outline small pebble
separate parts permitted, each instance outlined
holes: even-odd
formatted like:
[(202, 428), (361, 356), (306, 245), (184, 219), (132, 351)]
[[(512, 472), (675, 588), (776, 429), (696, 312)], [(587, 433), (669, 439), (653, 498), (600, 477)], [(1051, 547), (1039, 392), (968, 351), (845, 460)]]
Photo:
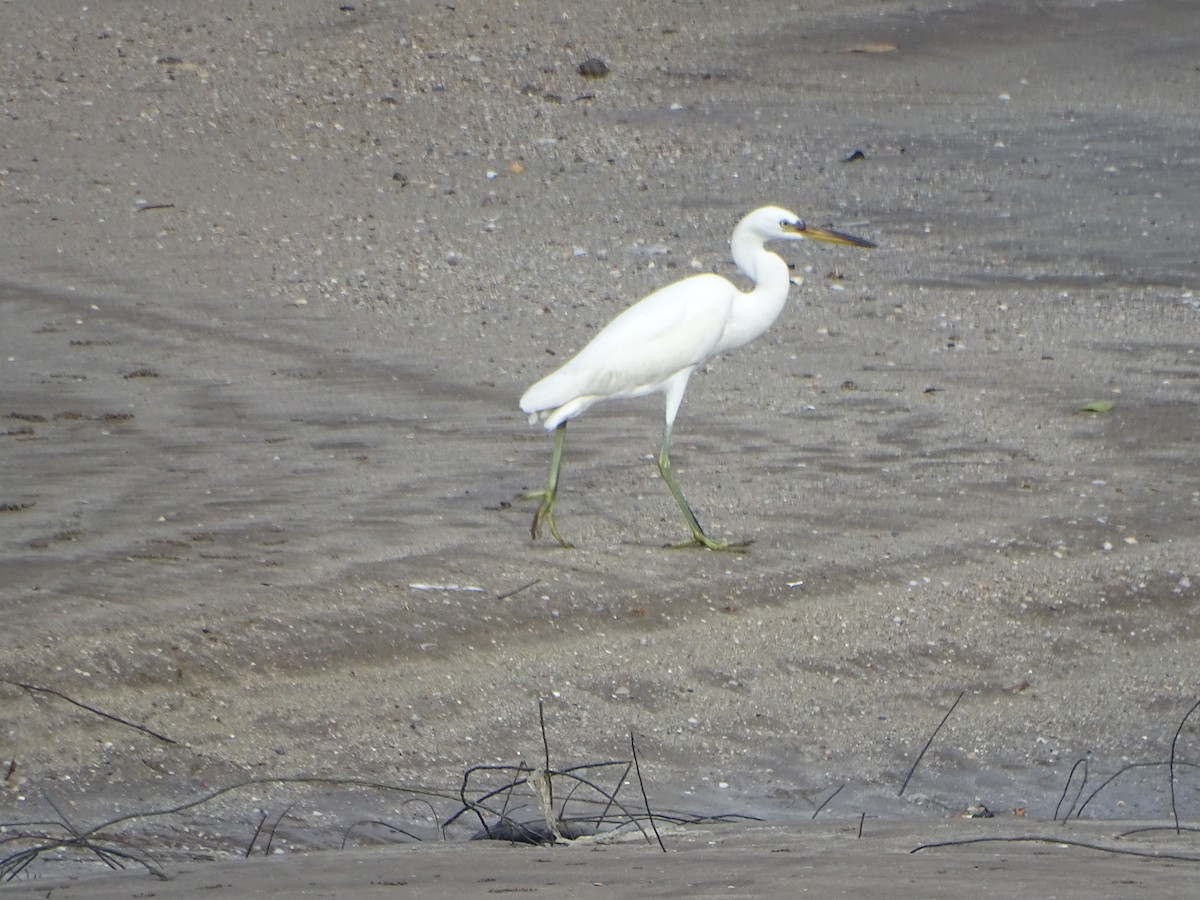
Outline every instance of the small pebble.
[(609, 69), (605, 61), (599, 58), (594, 57), (585, 60), (578, 65), (577, 70), (579, 74), (586, 78), (605, 78), (609, 73)]

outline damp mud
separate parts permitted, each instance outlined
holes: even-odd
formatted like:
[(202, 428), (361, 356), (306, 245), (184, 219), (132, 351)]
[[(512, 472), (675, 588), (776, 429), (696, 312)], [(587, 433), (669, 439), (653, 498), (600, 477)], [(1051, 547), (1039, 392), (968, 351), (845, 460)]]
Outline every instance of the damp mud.
[[(851, 890), (869, 857), (942, 894), (970, 889), (979, 864), (1027, 879), (1054, 867), (1058, 896), (1098, 896), (1121, 871), (1165, 897), (1195, 864), (1123, 860), (1043, 845), (900, 857), (929, 836), (1053, 834), (1064, 814), (1094, 842), (1200, 810), (1196, 718), (1200, 593), (1200, 259), (1196, 220), (1200, 22), (1187, 3), (743, 3), (738, 10), (646, 1), (607, 9), (533, 1), (517, 5), (333, 4), (0, 5), (4, 124), (0, 132), (0, 554), (1, 822), (92, 822), (185, 804), (225, 785), (260, 780), (184, 813), (128, 825), (124, 838), (150, 842), (193, 890), (212, 872), (230, 897), (312, 878), (348, 897), (356, 870), (466, 897), (498, 885), (462, 879), (485, 869), (511, 889), (548, 884), (542, 870), (495, 847), (337, 849), (353, 823), (375, 818), (436, 842), (466, 770), (478, 766), (573, 766), (630, 758), (633, 735), (651, 810), (751, 820), (682, 826), (667, 857), (648, 844), (603, 851), (630, 880), (605, 895), (590, 864), (578, 896), (725, 896), (724, 871), (746, 896), (793, 896), (794, 878)], [(552, 441), (516, 410), (516, 399), (634, 299), (702, 270), (734, 277), (728, 235), (742, 213), (770, 202), (879, 243), (879, 249), (780, 246), (801, 283), (773, 330), (694, 377), (671, 443), (676, 476), (710, 535), (751, 544), (745, 553), (667, 550), (687, 531), (654, 466), (663, 416), (659, 399), (597, 406), (568, 429), (556, 523), (574, 550), (528, 535), (535, 506), (518, 498), (544, 484)], [(54, 896), (132, 896), (145, 874), (58, 884)], [(289, 867), (211, 862), (243, 854), (265, 821)], [(15, 896), (81, 870), (47, 858), (10, 887)], [(301, 777), (419, 788), (442, 797), (426, 807), (389, 788), (264, 782)], [(1150, 853), (1197, 854), (1172, 831)], [(620, 797), (643, 802), (632, 774)], [(483, 868), (455, 871), (458, 852)], [(408, 839), (376, 828), (370, 842)]]

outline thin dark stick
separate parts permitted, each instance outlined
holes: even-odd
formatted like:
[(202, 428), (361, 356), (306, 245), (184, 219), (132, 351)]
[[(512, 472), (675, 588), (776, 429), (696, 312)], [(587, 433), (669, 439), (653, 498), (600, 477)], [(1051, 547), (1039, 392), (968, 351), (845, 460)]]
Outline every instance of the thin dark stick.
[(368, 819), (355, 822), (350, 825), (343, 834), (341, 849), (345, 849), (351, 833), (355, 828), (361, 825), (376, 825), (404, 835), (418, 842), (423, 841), (420, 837), (400, 827), (385, 821), (381, 820)]
[(651, 811), (642, 776), (636, 748), (633, 728), (630, 732), (630, 742), (632, 758), (639, 787), (646, 810), (648, 821), (662, 852), (667, 852)]
[[(1155, 762), (1131, 763), (1124, 766), (1108, 778), (1098, 787), (1091, 792), (1088, 797), (1075, 813), (1075, 818), (1081, 818), (1083, 810), (1110, 784), (1118, 778), (1131, 770), (1169, 765), (1169, 761)], [(1176, 761), (1176, 769), (1185, 768), (1200, 768), (1200, 764), (1183, 761)]]
[(431, 796), (440, 799), (453, 799), (453, 795), (426, 789), (392, 785), (367, 779), (314, 776), (286, 776), (282, 777), (256, 777), (214, 789), (201, 796), (170, 807), (140, 811), (124, 814), (91, 827), (84, 835), (89, 837), (124, 822), (180, 813), (207, 803), (223, 795), (257, 785), (301, 784), (361, 787), (377, 790), (402, 792), (407, 794)]
[(864, 827), (865, 821), (865, 812), (860, 813), (860, 819), (857, 836), (858, 839), (862, 839)]
[[(631, 763), (626, 762), (623, 773), (616, 779), (616, 786), (611, 795), (605, 793), (604, 795), (608, 801), (601, 813), (599, 819), (606, 820), (611, 809), (617, 803), (616, 798), (629, 772), (632, 767)], [(565, 813), (565, 804), (564, 806), (564, 815)]]
[(264, 856), (270, 855), (272, 845), (276, 831), (284, 818), (290, 811), (294, 804), (288, 805), (272, 825), (269, 831), (267, 843), (264, 849)]
[(43, 783), (39, 789), (43, 798), (59, 817), (59, 822), (72, 836), (78, 840), (85, 837), (64, 814)]
[(1176, 833), (1180, 833), (1179, 817), (1176, 806), (1175, 775), (1176, 746), (1187, 719), (1200, 707), (1200, 700), (1197, 700), (1181, 720), (1172, 740), (1169, 764), (1170, 787), (1171, 809), (1174, 821)]
[(154, 874), (156, 869), (132, 853), (123, 851), (110, 847), (102, 847), (89, 841), (81, 841), (76, 845), (83, 849), (90, 851), (107, 866), (111, 869), (124, 871), (126, 867), (120, 860), (136, 861), (145, 866)]
[[(253, 778), (212, 790), (201, 796), (169, 807), (137, 811), (124, 814), (81, 830), (66, 818), (51, 796), (46, 796), (47, 803), (59, 812), (60, 820), (55, 822), (6, 823), (10, 826), (58, 826), (68, 833), (68, 837), (43, 833), (21, 835), (0, 839), (0, 846), (16, 840), (40, 839), (43, 843), (0, 858), (0, 881), (7, 881), (17, 876), (42, 855), (59, 849), (76, 847), (94, 854), (108, 865), (119, 864), (119, 860), (131, 860), (141, 865), (158, 878), (168, 877), (143, 849), (136, 853), (115, 849), (112, 845), (116, 838), (103, 838), (102, 833), (122, 823), (181, 813), (210, 802), (218, 797), (256, 785), (296, 784), (349, 786), (399, 792), (445, 800), (455, 799), (452, 794), (433, 790), (395, 785), (366, 779), (311, 776)], [(486, 828), (482, 815), (468, 804), (461, 812), (475, 811)], [(464, 775), (465, 782), (469, 783), (470, 771)]]
[[(515, 788), (519, 785), (529, 783), (527, 778), (521, 778), (512, 782), (500, 791), (503, 795), (503, 803), (500, 809), (496, 814), (499, 821), (502, 822), (509, 820), (508, 812), (510, 803), (513, 802)], [(531, 769), (525, 765), (523, 759), (518, 768), (519, 772), (533, 773)], [(486, 794), (483, 799), (491, 799)]]
[(245, 858), (250, 858), (254, 845), (262, 831), (268, 815), (264, 812), (262, 815), (253, 835), (248, 844), (245, 854)]
[(897, 796), (901, 796), (904, 792), (909, 782), (916, 770), (921, 760), (930, 747), (936, 736), (946, 722), (965, 694), (965, 689), (958, 696), (938, 725), (930, 736), (926, 743), (914, 761), (899, 791)]
[(463, 779), (459, 791), (459, 795), (462, 805), (462, 809), (440, 825), (444, 829), (449, 826), (461, 815), (469, 811), (475, 813), (484, 832), (490, 837), (491, 832), (485, 819), (477, 806), (467, 799), (467, 789), (469, 785), (472, 769), (468, 769), (464, 773)]
[(446, 838), (444, 830), (441, 826), (437, 813), (432, 804), (427, 799), (415, 797), (404, 801), (401, 805), (403, 807), (411, 803), (420, 803), (425, 805), (429, 811), (431, 820), (438, 826), (440, 839), (444, 842)]
[[(558, 822), (565, 822), (567, 819), (567, 808), (578, 791), (588, 786), (586, 782), (582, 780), (578, 780), (571, 786), (567, 790), (561, 801), (561, 808), (557, 816)], [(607, 797), (609, 796), (606, 791), (600, 791), (601, 795)], [(557, 773), (546, 773), (549, 774), (559, 774)]]
[(36, 692), (48, 694), (57, 697), (91, 713), (140, 731), (168, 744), (177, 744), (175, 740), (158, 733), (143, 725), (126, 720), (78, 701), (55, 689), (4, 679), (0, 679), (5, 683), (18, 687), (30, 692)]
[[(1110, 784), (1126, 772), (1136, 768), (1152, 767), (1166, 764), (1164, 763), (1149, 762), (1151, 763), (1133, 763), (1125, 765), (1110, 776), (1095, 789), (1090, 794), (1078, 808), (1075, 813), (1076, 818), (1080, 818), (1085, 808)], [(1057, 809), (1056, 814), (1055, 818), (1057, 818)]]
[(1060, 837), (1026, 836), (1007, 837), (1002, 836), (981, 837), (924, 844), (914, 848), (909, 852), (914, 854), (923, 850), (947, 847), (960, 846), (991, 842), (1056, 844), (1120, 855), (1126, 855), (1145, 858), (1194, 862), (1200, 862), (1200, 856), (1191, 855), (1160, 853), (1131, 849), (1109, 847), (1097, 844), (1067, 839)]
[(1073, 782), (1075, 773), (1079, 766), (1083, 765), (1083, 779), (1071, 806), (1063, 816), (1064, 824), (1071, 816), (1086, 784), (1088, 776), (1088, 762), (1086, 758), (1080, 758), (1075, 763), (1070, 772), (1055, 810), (1054, 819), (1058, 820), (1060, 810), (1065, 799), (1070, 786)]
[(527, 589), (540, 583), (541, 579), (537, 578), (512, 590), (498, 594), (496, 599), (503, 600), (511, 597)]
[(167, 880), (167, 876), (147, 854), (139, 855), (133, 852), (120, 850), (112, 846), (103, 846), (89, 840), (83, 835), (66, 839), (56, 838), (44, 834), (35, 836), (48, 842), (18, 852), (0, 860), (0, 881), (12, 881), (36, 859), (45, 853), (65, 849), (76, 848), (81, 851), (90, 852), (111, 869), (126, 869), (121, 860), (134, 861), (145, 867), (150, 873), (163, 880)]
[[(440, 825), (444, 829), (451, 825), (460, 817), (469, 812), (473, 812), (479, 819), (481, 828), (490, 836), (490, 830), (480, 810), (491, 811), (485, 804), (490, 799), (503, 793), (507, 794), (505, 801), (505, 810), (512, 791), (528, 782), (525, 777), (518, 777), (504, 785), (486, 792), (474, 801), (468, 799), (466, 794), (472, 774), (478, 771), (514, 771), (527, 774), (530, 770), (526, 767), (518, 767), (503, 765), (473, 766), (465, 772), (459, 795), (462, 807)], [(496, 814), (503, 816), (503, 812)]]
[(138, 206), (137, 212), (144, 212), (150, 210), (154, 210), (171, 209), (175, 208), (175, 204), (171, 203), (149, 203)]
[(819, 814), (843, 789), (847, 784), (843, 782), (822, 802), (819, 805), (814, 812), (811, 818), (815, 820)]
[[(1123, 838), (1137, 834), (1161, 831), (1178, 831), (1170, 826), (1146, 826), (1129, 830), (1116, 835), (1117, 840)], [(1183, 826), (1181, 830), (1190, 833), (1200, 833), (1200, 827), (1193, 827)]]
[(102, 862), (111, 869), (118, 870), (124, 870), (125, 866), (119, 862), (119, 855), (114, 851), (110, 852), (108, 849), (96, 844), (86, 841), (81, 841), (79, 846), (90, 851)]
[(25, 851), (21, 851), (6, 858), (0, 866), (0, 880), (7, 881), (13, 881), (38, 857), (44, 848), (32, 848)]
[(547, 801), (547, 815), (553, 815), (553, 783), (549, 775), (551, 771), (550, 764), (550, 754), (544, 716), (544, 705), (543, 701), (539, 699), (538, 709), (539, 711), (539, 723), (544, 752), (544, 771), (546, 775)]

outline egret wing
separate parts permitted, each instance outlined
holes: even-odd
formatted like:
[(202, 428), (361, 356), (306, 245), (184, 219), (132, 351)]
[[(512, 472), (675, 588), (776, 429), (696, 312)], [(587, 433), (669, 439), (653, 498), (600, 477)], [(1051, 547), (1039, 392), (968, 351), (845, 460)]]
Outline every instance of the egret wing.
[(528, 412), (557, 408), (577, 399), (638, 396), (655, 391), (680, 370), (699, 365), (715, 352), (729, 317), (736, 289), (725, 279), (715, 275), (700, 275), (677, 282), (653, 293), (615, 318), (571, 360), (530, 388), (522, 398), (520, 407)]

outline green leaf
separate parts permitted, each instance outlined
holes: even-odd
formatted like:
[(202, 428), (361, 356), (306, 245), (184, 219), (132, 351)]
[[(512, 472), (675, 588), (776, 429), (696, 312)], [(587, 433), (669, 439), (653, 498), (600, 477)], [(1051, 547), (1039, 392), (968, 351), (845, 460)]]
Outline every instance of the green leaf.
[(1095, 400), (1090, 401), (1079, 408), (1078, 412), (1083, 413), (1107, 413), (1113, 410), (1116, 405), (1115, 401), (1107, 400)]

